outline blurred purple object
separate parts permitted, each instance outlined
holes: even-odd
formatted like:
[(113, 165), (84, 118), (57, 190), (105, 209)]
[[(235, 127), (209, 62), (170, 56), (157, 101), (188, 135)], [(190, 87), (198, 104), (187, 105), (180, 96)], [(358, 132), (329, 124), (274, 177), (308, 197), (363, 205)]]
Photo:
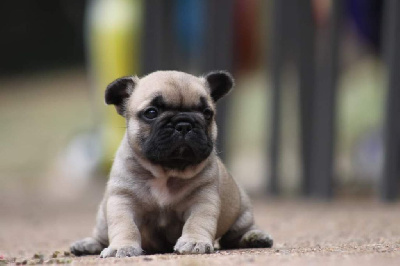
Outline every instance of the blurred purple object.
[(354, 23), (359, 34), (362, 39), (374, 49), (378, 54), (381, 50), (381, 34), (382, 16), (383, 2), (385, 1), (379, 0), (347, 0), (347, 6), (350, 18)]

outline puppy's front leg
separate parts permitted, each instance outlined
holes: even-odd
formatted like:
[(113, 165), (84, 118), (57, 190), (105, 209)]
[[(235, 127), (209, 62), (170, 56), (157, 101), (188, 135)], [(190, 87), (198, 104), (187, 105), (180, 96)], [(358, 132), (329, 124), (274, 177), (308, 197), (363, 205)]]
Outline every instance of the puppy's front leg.
[(218, 220), (220, 211), (220, 201), (218, 196), (210, 196), (210, 194), (204, 193), (204, 195), (195, 202), (185, 213), (185, 223), (183, 228), (182, 235), (178, 240), (174, 248), (174, 251), (180, 254), (198, 254), (209, 253), (213, 251), (213, 244), (216, 233)]
[(108, 234), (110, 246), (101, 252), (100, 257), (104, 258), (109, 257), (127, 257), (136, 256), (142, 254), (140, 233), (138, 228), (134, 221), (134, 209), (132, 205), (132, 199), (126, 196), (118, 195), (111, 195), (107, 201), (107, 212)]

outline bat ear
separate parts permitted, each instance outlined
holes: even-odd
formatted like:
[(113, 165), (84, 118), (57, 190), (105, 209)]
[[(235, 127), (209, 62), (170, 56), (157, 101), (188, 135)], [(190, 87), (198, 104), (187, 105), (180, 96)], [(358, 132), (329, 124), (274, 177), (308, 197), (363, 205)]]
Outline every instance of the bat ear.
[(234, 86), (234, 80), (232, 76), (229, 72), (223, 71), (215, 71), (208, 73), (205, 78), (206, 78), (208, 85), (210, 89), (210, 93), (213, 100), (216, 102), (221, 98), (227, 94)]
[(125, 115), (125, 103), (132, 93), (139, 79), (135, 75), (130, 77), (122, 77), (111, 82), (107, 87), (105, 93), (105, 103), (109, 105), (112, 104), (114, 105), (118, 113), (123, 116)]

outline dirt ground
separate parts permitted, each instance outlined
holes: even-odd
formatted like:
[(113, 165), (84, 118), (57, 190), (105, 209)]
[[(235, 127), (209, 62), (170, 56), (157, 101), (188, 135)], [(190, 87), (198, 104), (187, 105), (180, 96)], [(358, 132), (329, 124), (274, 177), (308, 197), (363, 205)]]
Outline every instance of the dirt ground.
[[(40, 193), (15, 193), (11, 191), (1, 191), (0, 196), (0, 264), (12, 261), (29, 263), (38, 262), (30, 259), (35, 255), (44, 254), (43, 262), (82, 264), (113, 264), (118, 263), (142, 265), (282, 265), (340, 264), (351, 265), (361, 264), (366, 265), (400, 265), (400, 204), (382, 204), (372, 200), (341, 200), (330, 203), (317, 203), (309, 201), (262, 199), (254, 200), (255, 217), (260, 227), (270, 232), (275, 242), (273, 249), (264, 249), (221, 251), (207, 255), (177, 255), (173, 254), (151, 255), (122, 259), (101, 259), (95, 256), (81, 257), (65, 257), (62, 252), (67, 251), (70, 243), (90, 234), (94, 221), (96, 206), (102, 195), (102, 185), (95, 185), (83, 195), (67, 202), (56, 200)], [(61, 251), (60, 259), (48, 260), (55, 251)]]
[[(102, 195), (104, 184), (89, 185), (79, 197), (73, 188), (59, 179), (52, 178), (52, 194), (42, 188), (46, 175), (51, 177), (59, 175), (44, 174), (48, 166), (78, 132), (87, 132), (94, 120), (90, 107), (88, 84), (84, 71), (78, 70), (51, 73), (0, 80), (3, 89), (0, 94), (0, 140), (0, 265), (10, 262), (24, 262), (28, 264), (40, 261), (43, 254), (43, 262), (82, 264), (110, 264), (119, 263), (144, 265), (296, 265), (328, 264), (367, 265), (400, 265), (400, 203), (385, 205), (370, 199), (358, 200), (341, 200), (330, 203), (316, 203), (311, 201), (262, 199), (254, 200), (256, 221), (275, 238), (275, 246), (271, 249), (221, 251), (210, 255), (182, 256), (170, 254), (121, 259), (100, 259), (95, 256), (76, 258), (62, 255), (68, 250), (70, 243), (90, 234), (94, 221), (96, 209)], [(259, 188), (259, 183), (249, 178), (247, 173), (249, 168), (258, 169), (256, 165), (249, 165), (255, 158), (246, 153), (234, 162), (237, 168), (244, 167), (244, 171), (236, 171), (255, 187)], [(247, 138), (242, 139), (247, 146), (258, 137), (242, 132)], [(257, 103), (256, 98), (265, 99), (257, 94), (247, 99), (253, 105)], [(51, 259), (52, 253), (60, 251), (59, 258)], [(243, 145), (235, 148), (243, 151)], [(243, 116), (248, 119), (249, 115), (245, 112)], [(31, 260), (36, 253), (38, 259)], [(254, 146), (260, 146), (259, 142), (255, 142)], [(259, 165), (264, 164), (264, 158)], [(261, 156), (255, 154), (256, 159)], [(81, 187), (75, 190), (82, 191)], [(246, 95), (240, 95), (241, 99)]]

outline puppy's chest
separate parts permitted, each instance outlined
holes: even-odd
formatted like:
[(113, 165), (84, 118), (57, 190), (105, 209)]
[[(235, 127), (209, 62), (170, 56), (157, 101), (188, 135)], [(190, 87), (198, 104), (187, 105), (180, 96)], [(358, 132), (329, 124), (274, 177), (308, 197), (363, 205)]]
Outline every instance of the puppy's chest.
[(175, 203), (180, 200), (186, 195), (190, 188), (190, 181), (178, 178), (171, 177), (169, 178), (157, 178), (153, 179), (148, 182), (149, 189), (151, 196), (154, 200), (159, 206), (164, 206), (169, 205)]

